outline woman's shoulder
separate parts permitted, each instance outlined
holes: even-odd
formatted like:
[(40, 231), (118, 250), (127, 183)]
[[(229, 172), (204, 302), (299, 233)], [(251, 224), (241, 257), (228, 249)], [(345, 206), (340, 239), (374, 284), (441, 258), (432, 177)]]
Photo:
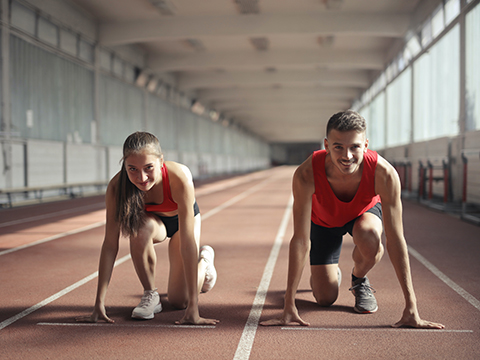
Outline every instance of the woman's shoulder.
[(115, 195), (116, 194), (116, 190), (117, 188), (120, 175), (120, 172), (119, 172), (112, 178), (111, 178), (108, 184), (106, 192), (107, 199), (110, 197)]
[(165, 165), (167, 168), (169, 176), (172, 175), (180, 179), (184, 179), (188, 181), (190, 181), (193, 179), (192, 174), (189, 168), (185, 165), (177, 162), (171, 161), (165, 161)]
[(168, 175), (171, 189), (172, 189), (172, 193), (178, 192), (182, 193), (185, 189), (193, 187), (193, 177), (191, 172), (187, 166), (183, 164), (177, 162), (171, 161), (165, 161), (165, 165), (168, 171)]

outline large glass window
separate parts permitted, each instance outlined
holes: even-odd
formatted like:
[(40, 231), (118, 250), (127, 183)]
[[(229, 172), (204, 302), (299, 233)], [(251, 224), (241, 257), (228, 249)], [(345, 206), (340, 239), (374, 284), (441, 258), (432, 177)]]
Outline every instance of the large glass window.
[(366, 118), (367, 126), (367, 136), (369, 139), (369, 147), (374, 150), (383, 149), (385, 146), (385, 93), (381, 91), (381, 93), (377, 95), (370, 105), (369, 118)]
[(471, 130), (480, 129), (480, 46), (480, 5), (478, 5), (466, 15), (466, 100), (466, 130)]
[(459, 133), (459, 103), (460, 51), (459, 40), (460, 32), (459, 25), (457, 25), (426, 53), (421, 56), (414, 64), (414, 141), (421, 141), (446, 136), (452, 136)]
[(409, 67), (387, 87), (386, 95), (387, 97), (387, 141), (386, 145), (389, 147), (401, 145), (409, 143), (410, 139), (411, 129), (411, 68)]

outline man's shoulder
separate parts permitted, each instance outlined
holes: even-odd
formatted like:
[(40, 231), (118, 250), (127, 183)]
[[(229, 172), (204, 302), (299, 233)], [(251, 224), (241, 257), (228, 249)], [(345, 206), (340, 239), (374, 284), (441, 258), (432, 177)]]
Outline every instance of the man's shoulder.
[(309, 181), (313, 182), (313, 165), (312, 160), (314, 155), (312, 154), (299, 166), (297, 168), (294, 174), (294, 179), (295, 179), (302, 182), (308, 183)]

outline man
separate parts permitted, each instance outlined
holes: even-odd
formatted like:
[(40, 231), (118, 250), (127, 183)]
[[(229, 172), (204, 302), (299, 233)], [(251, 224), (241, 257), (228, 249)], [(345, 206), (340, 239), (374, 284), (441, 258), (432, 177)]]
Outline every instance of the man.
[(356, 112), (350, 110), (332, 115), (328, 123), (324, 150), (314, 152), (296, 171), (293, 178), (294, 203), (293, 207), (294, 233), (290, 243), (287, 286), (282, 317), (262, 322), (261, 325), (310, 325), (300, 318), (295, 303), (295, 296), (310, 248), (311, 277), (310, 281), (314, 297), (320, 306), (329, 306), (336, 301), (341, 274), (338, 265), (343, 235), (348, 232), (352, 235), (354, 244), (351, 292), (355, 295), (355, 311), (361, 313), (373, 313), (378, 309), (372, 288), (366, 275), (380, 260), (383, 254), (381, 238), (384, 226), (387, 240), (386, 245), (405, 298), (405, 307), (401, 319), (393, 327), (405, 326), (423, 328), (445, 328), (442, 324), (425, 321), (419, 317), (412, 282), (406, 241), (403, 234), (401, 192), (400, 181), (394, 168), (378, 154), (368, 149), (365, 119)]

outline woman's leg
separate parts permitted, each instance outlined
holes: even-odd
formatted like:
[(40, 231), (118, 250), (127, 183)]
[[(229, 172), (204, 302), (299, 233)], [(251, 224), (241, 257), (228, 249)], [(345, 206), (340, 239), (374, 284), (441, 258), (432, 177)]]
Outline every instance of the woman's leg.
[(156, 255), (153, 244), (166, 240), (166, 229), (163, 223), (158, 218), (153, 215), (149, 215), (145, 221), (145, 225), (141, 228), (136, 236), (130, 238), (130, 250), (134, 266), (138, 277), (145, 291), (146, 290), (152, 290), (156, 289), (155, 282)]
[(162, 307), (159, 295), (156, 288), (155, 283), (156, 254), (153, 245), (166, 239), (166, 232), (165, 225), (159, 219), (152, 215), (148, 215), (145, 223), (136, 236), (130, 238), (130, 250), (135, 269), (139, 279), (144, 289), (144, 293), (139, 304), (132, 312), (132, 318), (148, 320), (153, 318), (154, 314), (162, 311)]

